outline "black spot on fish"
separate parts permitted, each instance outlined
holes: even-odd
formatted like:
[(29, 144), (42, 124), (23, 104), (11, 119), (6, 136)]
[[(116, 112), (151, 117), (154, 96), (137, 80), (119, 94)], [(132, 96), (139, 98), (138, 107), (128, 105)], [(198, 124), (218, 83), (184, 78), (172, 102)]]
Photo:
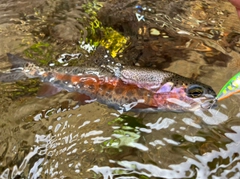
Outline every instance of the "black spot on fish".
[(82, 88), (84, 87), (84, 82), (79, 82), (78, 85), (81, 89)]
[(124, 104), (123, 103), (122, 97), (119, 101), (120, 104)]
[(112, 90), (111, 89), (107, 89), (106, 91), (107, 93), (111, 93), (112, 95)]
[(140, 89), (138, 89), (137, 92), (139, 96), (143, 96), (144, 95), (142, 90)]
[(127, 91), (126, 95), (130, 97), (134, 94), (133, 93), (130, 89), (129, 91)]
[(133, 101), (135, 102), (138, 101), (136, 97), (133, 97)]
[(115, 91), (116, 94), (122, 94), (122, 93), (124, 89), (122, 88), (116, 88)]
[(78, 73), (78, 69), (76, 67), (74, 70), (73, 68), (73, 73), (77, 74)]
[(103, 84), (101, 87), (102, 90), (105, 91), (106, 91), (108, 87), (107, 84)]

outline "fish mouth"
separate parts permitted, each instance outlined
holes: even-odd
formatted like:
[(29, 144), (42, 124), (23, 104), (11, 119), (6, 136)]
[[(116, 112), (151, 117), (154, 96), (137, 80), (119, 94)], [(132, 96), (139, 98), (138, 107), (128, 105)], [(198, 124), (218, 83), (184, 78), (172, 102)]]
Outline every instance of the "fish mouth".
[(198, 110), (208, 110), (214, 108), (218, 107), (217, 106), (217, 100), (215, 96), (211, 95), (207, 94), (209, 95), (205, 95), (202, 97), (193, 99), (193, 100), (195, 104), (191, 105), (193, 106), (191, 110), (191, 111)]
[(195, 98), (188, 98), (188, 97), (183, 100), (181, 100), (178, 98), (168, 98), (167, 101), (171, 104), (173, 104), (173, 107), (175, 111), (190, 111), (205, 110), (209, 110), (209, 109), (217, 107), (217, 99), (213, 96), (209, 97), (211, 96), (206, 97), (202, 96), (203, 97)]
[(211, 95), (207, 94), (206, 96), (205, 94), (205, 98), (206, 98), (202, 103), (200, 106), (201, 106), (201, 108), (206, 110), (209, 109), (216, 108), (217, 106), (217, 101), (216, 96)]
[(205, 110), (215, 108), (217, 107), (217, 100), (215, 99), (210, 99), (212, 100), (207, 100), (200, 105), (202, 109), (207, 109)]

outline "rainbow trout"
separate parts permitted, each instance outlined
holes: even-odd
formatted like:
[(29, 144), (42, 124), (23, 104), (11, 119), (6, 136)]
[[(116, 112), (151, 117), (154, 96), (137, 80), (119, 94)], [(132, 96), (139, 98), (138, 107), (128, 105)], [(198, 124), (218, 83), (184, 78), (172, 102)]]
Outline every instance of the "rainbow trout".
[(118, 110), (126, 111), (131, 110), (137, 110), (149, 112), (153, 111), (171, 111), (178, 112), (208, 109), (212, 106), (212, 102), (216, 95), (213, 89), (209, 86), (204, 84), (181, 76), (171, 72), (155, 70), (146, 68), (126, 67), (114, 71), (113, 73), (104, 71), (99, 68), (69, 67), (59, 67), (55, 68), (45, 67), (40, 67), (30, 61), (8, 53), (8, 58), (12, 65), (11, 73), (0, 73), (0, 82), (9, 82), (18, 80), (22, 80), (26, 78), (40, 78), (43, 83), (42, 88), (39, 90), (38, 97), (47, 97), (58, 93), (63, 90), (70, 92), (77, 92), (80, 97), (78, 98), (82, 105), (94, 101), (107, 105)]

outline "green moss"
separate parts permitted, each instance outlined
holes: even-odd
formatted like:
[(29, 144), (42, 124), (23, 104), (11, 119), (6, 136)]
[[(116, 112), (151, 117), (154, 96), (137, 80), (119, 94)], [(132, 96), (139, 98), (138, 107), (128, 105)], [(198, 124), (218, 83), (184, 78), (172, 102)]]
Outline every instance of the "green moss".
[(82, 6), (86, 13), (90, 15), (90, 20), (89, 24), (86, 28), (88, 35), (86, 39), (86, 43), (90, 43), (88, 44), (93, 45), (96, 47), (100, 45), (104, 47), (109, 50), (112, 57), (116, 57), (116, 55), (120, 52), (121, 52), (127, 47), (127, 43), (129, 39), (128, 37), (125, 37), (110, 27), (104, 27), (101, 22), (97, 19), (97, 12), (102, 6), (101, 4), (96, 1), (95, 1), (91, 3), (88, 3)]
[[(146, 127), (141, 123), (142, 119), (137, 118), (127, 115), (122, 115), (107, 124), (117, 126), (119, 126), (119, 128), (115, 129), (113, 133), (113, 138), (104, 142), (102, 147), (105, 149), (111, 149), (107, 151), (110, 154), (117, 153), (122, 151), (121, 147), (135, 147), (136, 142), (137, 143), (141, 136), (141, 131), (140, 133), (139, 128), (144, 127)], [(116, 150), (110, 150), (112, 149), (118, 149)]]
[(146, 126), (142, 124), (142, 119), (134, 117), (129, 115), (123, 114), (124, 115), (120, 115), (120, 116), (107, 124), (111, 125), (116, 124), (124, 125), (124, 123), (127, 123), (127, 126), (132, 128), (133, 129), (137, 128), (136, 127), (140, 128), (141, 127), (146, 127)]
[(18, 81), (14, 83), (8, 84), (10, 83), (2, 84), (1, 86), (1, 90), (4, 96), (8, 97), (14, 100), (24, 96), (31, 96), (36, 94), (39, 88), (40, 84), (40, 80), (38, 79), (26, 79), (28, 80), (24, 80)]
[(52, 59), (53, 50), (50, 44), (49, 43), (39, 42), (33, 45), (29, 48), (24, 51), (24, 55), (29, 58), (32, 59), (37, 60), (35, 61), (42, 65), (48, 65), (49, 63)]

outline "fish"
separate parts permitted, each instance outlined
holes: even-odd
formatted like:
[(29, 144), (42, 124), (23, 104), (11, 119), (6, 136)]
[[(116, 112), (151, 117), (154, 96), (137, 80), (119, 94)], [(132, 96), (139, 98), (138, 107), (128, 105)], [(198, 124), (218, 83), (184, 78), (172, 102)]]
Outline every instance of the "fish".
[(79, 95), (78, 100), (83, 104), (87, 104), (96, 101), (122, 112), (128, 111), (149, 112), (167, 111), (178, 112), (186, 112), (198, 110), (206, 110), (213, 106), (210, 102), (216, 97), (216, 93), (211, 87), (207, 85), (171, 72), (157, 70), (157, 69), (134, 67), (115, 68), (116, 73), (101, 69), (100, 67), (81, 67), (77, 66), (73, 67), (40, 67), (30, 60), (8, 53), (7, 55), (12, 66), (12, 67), (9, 73), (0, 73), (0, 82), (10, 82), (18, 80), (23, 80), (27, 78), (40, 78), (42, 82), (42, 86), (37, 95), (39, 97), (50, 97), (62, 91), (66, 91), (76, 93)]

